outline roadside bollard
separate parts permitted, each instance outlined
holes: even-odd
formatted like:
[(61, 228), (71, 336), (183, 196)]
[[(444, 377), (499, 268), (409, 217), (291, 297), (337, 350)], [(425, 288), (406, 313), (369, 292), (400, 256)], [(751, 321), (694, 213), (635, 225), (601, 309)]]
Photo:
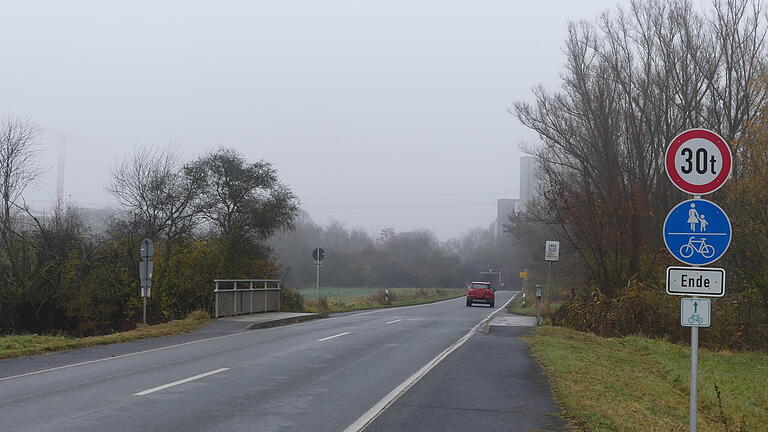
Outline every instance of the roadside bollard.
[(543, 325), (542, 324), (540, 312), (541, 304), (541, 299), (542, 295), (541, 290), (541, 285), (537, 284), (536, 285), (536, 312), (537, 326)]

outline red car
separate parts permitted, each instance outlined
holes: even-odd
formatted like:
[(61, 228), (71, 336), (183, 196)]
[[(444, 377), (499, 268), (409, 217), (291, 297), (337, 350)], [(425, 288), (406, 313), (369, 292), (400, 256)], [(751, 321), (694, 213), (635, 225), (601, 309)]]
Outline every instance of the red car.
[(474, 303), (483, 303), (488, 304), (492, 307), (494, 307), (495, 297), (495, 291), (489, 282), (471, 282), (468, 287), (466, 302), (466, 306), (469, 307)]

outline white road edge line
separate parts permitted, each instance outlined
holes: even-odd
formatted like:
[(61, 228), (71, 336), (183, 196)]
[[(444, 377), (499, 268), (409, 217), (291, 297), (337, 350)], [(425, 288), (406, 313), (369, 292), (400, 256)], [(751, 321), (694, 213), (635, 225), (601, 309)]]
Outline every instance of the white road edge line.
[(54, 371), (85, 365), (103, 362), (122, 358), (135, 356), (148, 353), (199, 343), (245, 334), (250, 332), (246, 331), (231, 334), (202, 339), (151, 349), (109, 357), (76, 363), (45, 369), (14, 375), (4, 377), (0, 377), (0, 381), (13, 379)]
[(391, 321), (385, 323), (387, 324), (391, 324), (396, 323), (402, 321), (402, 319), (398, 319)]
[(324, 341), (325, 341), (339, 337), (349, 334), (351, 333), (349, 332), (344, 332), (335, 335), (319, 339), (315, 340), (319, 342)]
[(376, 404), (353, 423), (344, 430), (344, 432), (359, 432), (364, 430), (368, 426), (381, 414), (431, 370), (458, 348), (462, 345), (476, 332), (478, 328), (491, 319), (497, 313), (508, 306), (508, 305), (520, 292), (516, 292), (503, 306), (497, 309), (477, 324), (466, 334), (452, 345), (438, 355), (399, 385)]
[(146, 390), (132, 394), (135, 396), (142, 396), (156, 392), (164, 389), (182, 384), (202, 378), (208, 376), (230, 370), (230, 368), (221, 368), (215, 370), (204, 373), (180, 380), (166, 384)]

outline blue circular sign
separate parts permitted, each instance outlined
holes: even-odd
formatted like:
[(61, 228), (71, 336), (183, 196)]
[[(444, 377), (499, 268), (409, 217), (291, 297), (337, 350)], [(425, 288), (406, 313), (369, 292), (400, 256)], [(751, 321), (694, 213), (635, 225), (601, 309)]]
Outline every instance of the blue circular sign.
[(731, 241), (731, 226), (730, 221), (724, 210), (711, 201), (700, 199), (692, 199), (683, 202), (674, 207), (669, 213), (665, 221), (663, 230), (666, 247), (675, 258), (684, 263), (695, 266), (707, 265), (721, 258), (728, 248)]

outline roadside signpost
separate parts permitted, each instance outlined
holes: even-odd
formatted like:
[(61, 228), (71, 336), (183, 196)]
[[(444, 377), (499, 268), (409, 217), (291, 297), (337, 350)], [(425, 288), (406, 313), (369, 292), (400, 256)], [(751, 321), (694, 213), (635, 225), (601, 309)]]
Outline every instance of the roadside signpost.
[(677, 188), (694, 197), (680, 203), (669, 212), (663, 226), (663, 236), (666, 247), (676, 259), (693, 267), (668, 267), (666, 273), (666, 290), (669, 295), (699, 296), (681, 299), (680, 325), (691, 328), (690, 430), (697, 432), (698, 327), (709, 327), (711, 323), (711, 310), (710, 299), (700, 297), (722, 297), (725, 293), (725, 269), (700, 267), (714, 262), (722, 257), (730, 245), (732, 232), (729, 218), (722, 208), (710, 201), (701, 199), (702, 195), (713, 193), (727, 181), (732, 171), (732, 156), (729, 146), (717, 133), (704, 129), (689, 129), (677, 135), (667, 147), (665, 155), (665, 167), (668, 177)]
[(523, 302), (523, 306), (526, 306), (526, 284), (528, 276), (528, 274), (527, 270), (524, 270), (519, 272), (519, 276), (522, 280), (522, 290)]
[(721, 297), (725, 294), (725, 270), (721, 268), (683, 267), (668, 267), (666, 279), (666, 292), (671, 295)]
[(540, 326), (542, 324), (540, 315), (541, 297), (542, 297), (541, 286), (538, 284), (536, 284), (536, 318), (537, 326)]
[(548, 311), (550, 307), (552, 286), (552, 262), (559, 262), (560, 246), (560, 241), (546, 241), (545, 248), (545, 260), (549, 263), (548, 286), (548, 292), (547, 305)]
[(146, 324), (147, 300), (151, 295), (153, 264), (151, 260), (154, 252), (154, 246), (152, 240), (146, 237), (142, 242), (140, 248), (140, 255), (142, 260), (139, 264), (139, 270), (141, 291), (141, 295), (143, 302), (143, 323)]
[(551, 262), (555, 262), (559, 261), (560, 243), (559, 241), (546, 241), (545, 248), (545, 261)]
[(713, 132), (705, 129), (689, 129), (675, 137), (667, 148), (665, 156), (665, 164), (667, 175), (675, 186), (687, 193), (694, 195), (702, 195), (712, 193), (721, 187), (730, 176), (732, 168), (732, 156), (729, 146), (720, 136)]
[(711, 309), (710, 300), (707, 298), (683, 298), (681, 301), (681, 325), (688, 327), (710, 327), (711, 321)]
[(730, 221), (724, 210), (714, 203), (703, 199), (692, 199), (683, 202), (674, 207), (668, 214), (664, 224), (664, 240), (667, 248), (671, 254), (681, 262), (695, 266), (706, 265), (715, 261), (724, 255), (731, 242), (731, 226)]
[(316, 301), (319, 305), (319, 289), (320, 267), (322, 266), (321, 262), (325, 256), (325, 252), (323, 248), (318, 247), (313, 250), (312, 256), (315, 261), (316, 271)]

